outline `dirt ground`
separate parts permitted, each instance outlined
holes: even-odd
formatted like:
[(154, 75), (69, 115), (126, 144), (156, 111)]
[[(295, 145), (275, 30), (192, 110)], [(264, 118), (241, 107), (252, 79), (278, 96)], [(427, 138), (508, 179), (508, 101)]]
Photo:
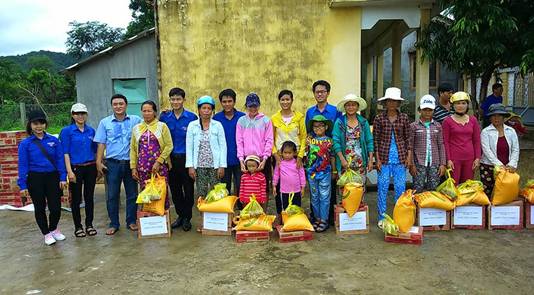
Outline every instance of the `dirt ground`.
[[(113, 237), (104, 236), (107, 219), (102, 185), (96, 191), (95, 225), (99, 231), (98, 236), (79, 239), (74, 238), (71, 214), (63, 211), (60, 227), (67, 236), (67, 240), (50, 247), (44, 245), (32, 213), (0, 211), (0, 294), (167, 294), (174, 293), (197, 294), (203, 293), (234, 294), (401, 294), (531, 294), (534, 287), (534, 231), (477, 231), (455, 230), (447, 232), (425, 232), (423, 246), (390, 244), (383, 241), (383, 234), (376, 226), (376, 192), (368, 192), (366, 197), (371, 213), (371, 233), (364, 235), (339, 237), (332, 228), (325, 233), (315, 235), (313, 241), (285, 244), (278, 243), (273, 232), (271, 242), (236, 244), (231, 237), (207, 237), (194, 232), (175, 231), (170, 239), (150, 239), (138, 240), (135, 234), (123, 228)], [(534, 151), (522, 151), (520, 171), (525, 179), (533, 172)], [(198, 216), (195, 211), (194, 225), (198, 224)], [(394, 205), (390, 203), (388, 207), (390, 213)], [(306, 199), (304, 207), (309, 208)]]

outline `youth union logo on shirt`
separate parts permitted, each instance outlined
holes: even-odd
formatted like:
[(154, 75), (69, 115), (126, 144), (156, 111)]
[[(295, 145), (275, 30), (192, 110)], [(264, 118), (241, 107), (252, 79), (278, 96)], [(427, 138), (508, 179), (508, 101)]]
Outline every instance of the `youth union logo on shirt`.
[(51, 146), (49, 147), (54, 147), (55, 146), (55, 142), (48, 142), (47, 145)]

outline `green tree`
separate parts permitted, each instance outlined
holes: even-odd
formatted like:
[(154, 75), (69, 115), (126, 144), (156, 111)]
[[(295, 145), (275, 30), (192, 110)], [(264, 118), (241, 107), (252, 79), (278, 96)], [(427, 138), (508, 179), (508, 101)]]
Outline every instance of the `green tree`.
[(53, 71), (54, 67), (54, 63), (48, 56), (42, 55), (38, 55), (36, 56), (32, 56), (27, 59), (26, 63), (30, 69), (36, 69), (45, 70), (49, 72)]
[(432, 19), (427, 28), (423, 30), (421, 40), (415, 45), (423, 50), (423, 57), (430, 60), (438, 60), (452, 70), (471, 75), (471, 93), (476, 93), (476, 77), (481, 77), (481, 89), (479, 99), (474, 99), (474, 108), (478, 110), (478, 103), (486, 97), (488, 83), (496, 68), (507, 66), (519, 66), (523, 61), (525, 71), (532, 70), (532, 63), (528, 63), (528, 50), (533, 48), (532, 25), (533, 20), (529, 13), (534, 10), (534, 1), (524, 0), (439, 0), (444, 13)]
[(70, 29), (67, 33), (68, 37), (66, 43), (67, 53), (79, 58), (88, 55), (94, 54), (108, 47), (121, 40), (123, 35), (123, 28), (114, 28), (107, 25), (107, 24), (96, 21), (90, 21), (82, 23), (74, 21), (69, 23)]
[(24, 74), (20, 66), (14, 62), (9, 60), (5, 60), (1, 59), (0, 62), (0, 105), (1, 105), (9, 101), (15, 102), (20, 101), (24, 94), (18, 85), (25, 82)]
[(132, 10), (132, 20), (129, 24), (126, 30), (124, 37), (125, 39), (133, 36), (143, 31), (151, 28), (155, 26), (154, 7), (154, 1), (148, 0), (130, 0), (129, 8)]

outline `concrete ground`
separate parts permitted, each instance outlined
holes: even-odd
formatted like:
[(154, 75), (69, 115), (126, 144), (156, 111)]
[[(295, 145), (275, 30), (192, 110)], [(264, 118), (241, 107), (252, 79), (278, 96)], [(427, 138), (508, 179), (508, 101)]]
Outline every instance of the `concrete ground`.
[[(339, 237), (332, 228), (322, 234), (316, 234), (313, 241), (285, 244), (278, 243), (274, 234), (270, 242), (238, 244), (230, 237), (203, 236), (195, 232), (175, 231), (170, 239), (137, 239), (136, 234), (123, 228), (113, 237), (104, 236), (104, 231), (108, 223), (102, 185), (96, 191), (95, 225), (99, 233), (96, 237), (74, 238), (71, 213), (63, 211), (60, 226), (68, 239), (51, 247), (45, 246), (35, 223), (33, 213), (0, 211), (0, 294), (183, 294), (215, 293), (220, 294), (399, 294), (415, 293), (439, 294), (532, 294), (534, 286), (534, 231), (477, 231), (455, 230), (447, 232), (426, 232), (422, 246), (390, 244), (383, 241), (383, 233), (376, 228), (376, 192), (370, 192), (365, 195), (371, 211), (371, 233), (364, 235)], [(533, 151), (522, 154), (521, 162), (531, 166)], [(194, 223), (198, 225), (198, 215), (195, 209)], [(394, 206), (390, 203), (388, 207), (390, 212)], [(306, 199), (304, 207), (309, 208)]]

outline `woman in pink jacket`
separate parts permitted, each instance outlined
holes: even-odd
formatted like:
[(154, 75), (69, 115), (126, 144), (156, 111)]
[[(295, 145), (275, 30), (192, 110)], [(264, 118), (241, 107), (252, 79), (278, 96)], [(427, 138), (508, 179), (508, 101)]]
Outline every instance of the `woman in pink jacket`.
[[(259, 112), (260, 102), (259, 96), (255, 93), (250, 93), (246, 98), (246, 115), (239, 118), (236, 128), (237, 155), (240, 162), (242, 172), (245, 173), (247, 171), (244, 160), (247, 156), (252, 155), (258, 156), (261, 161), (258, 169), (264, 172), (267, 179), (267, 184), (271, 178), (271, 167), (270, 158), (272, 151), (274, 139), (273, 138), (273, 128), (271, 120), (266, 116)], [(267, 185), (267, 194), (269, 189), (269, 185)]]
[(475, 117), (467, 115), (470, 98), (468, 94), (464, 92), (457, 92), (450, 97), (450, 101), (454, 110), (454, 114), (448, 117), (443, 121), (442, 128), (446, 153), (448, 162), (448, 166), (452, 171), (452, 175), (457, 185), (466, 181), (474, 178), (474, 171), (479, 167), (481, 155), (481, 145), (480, 128), (479, 123)]

